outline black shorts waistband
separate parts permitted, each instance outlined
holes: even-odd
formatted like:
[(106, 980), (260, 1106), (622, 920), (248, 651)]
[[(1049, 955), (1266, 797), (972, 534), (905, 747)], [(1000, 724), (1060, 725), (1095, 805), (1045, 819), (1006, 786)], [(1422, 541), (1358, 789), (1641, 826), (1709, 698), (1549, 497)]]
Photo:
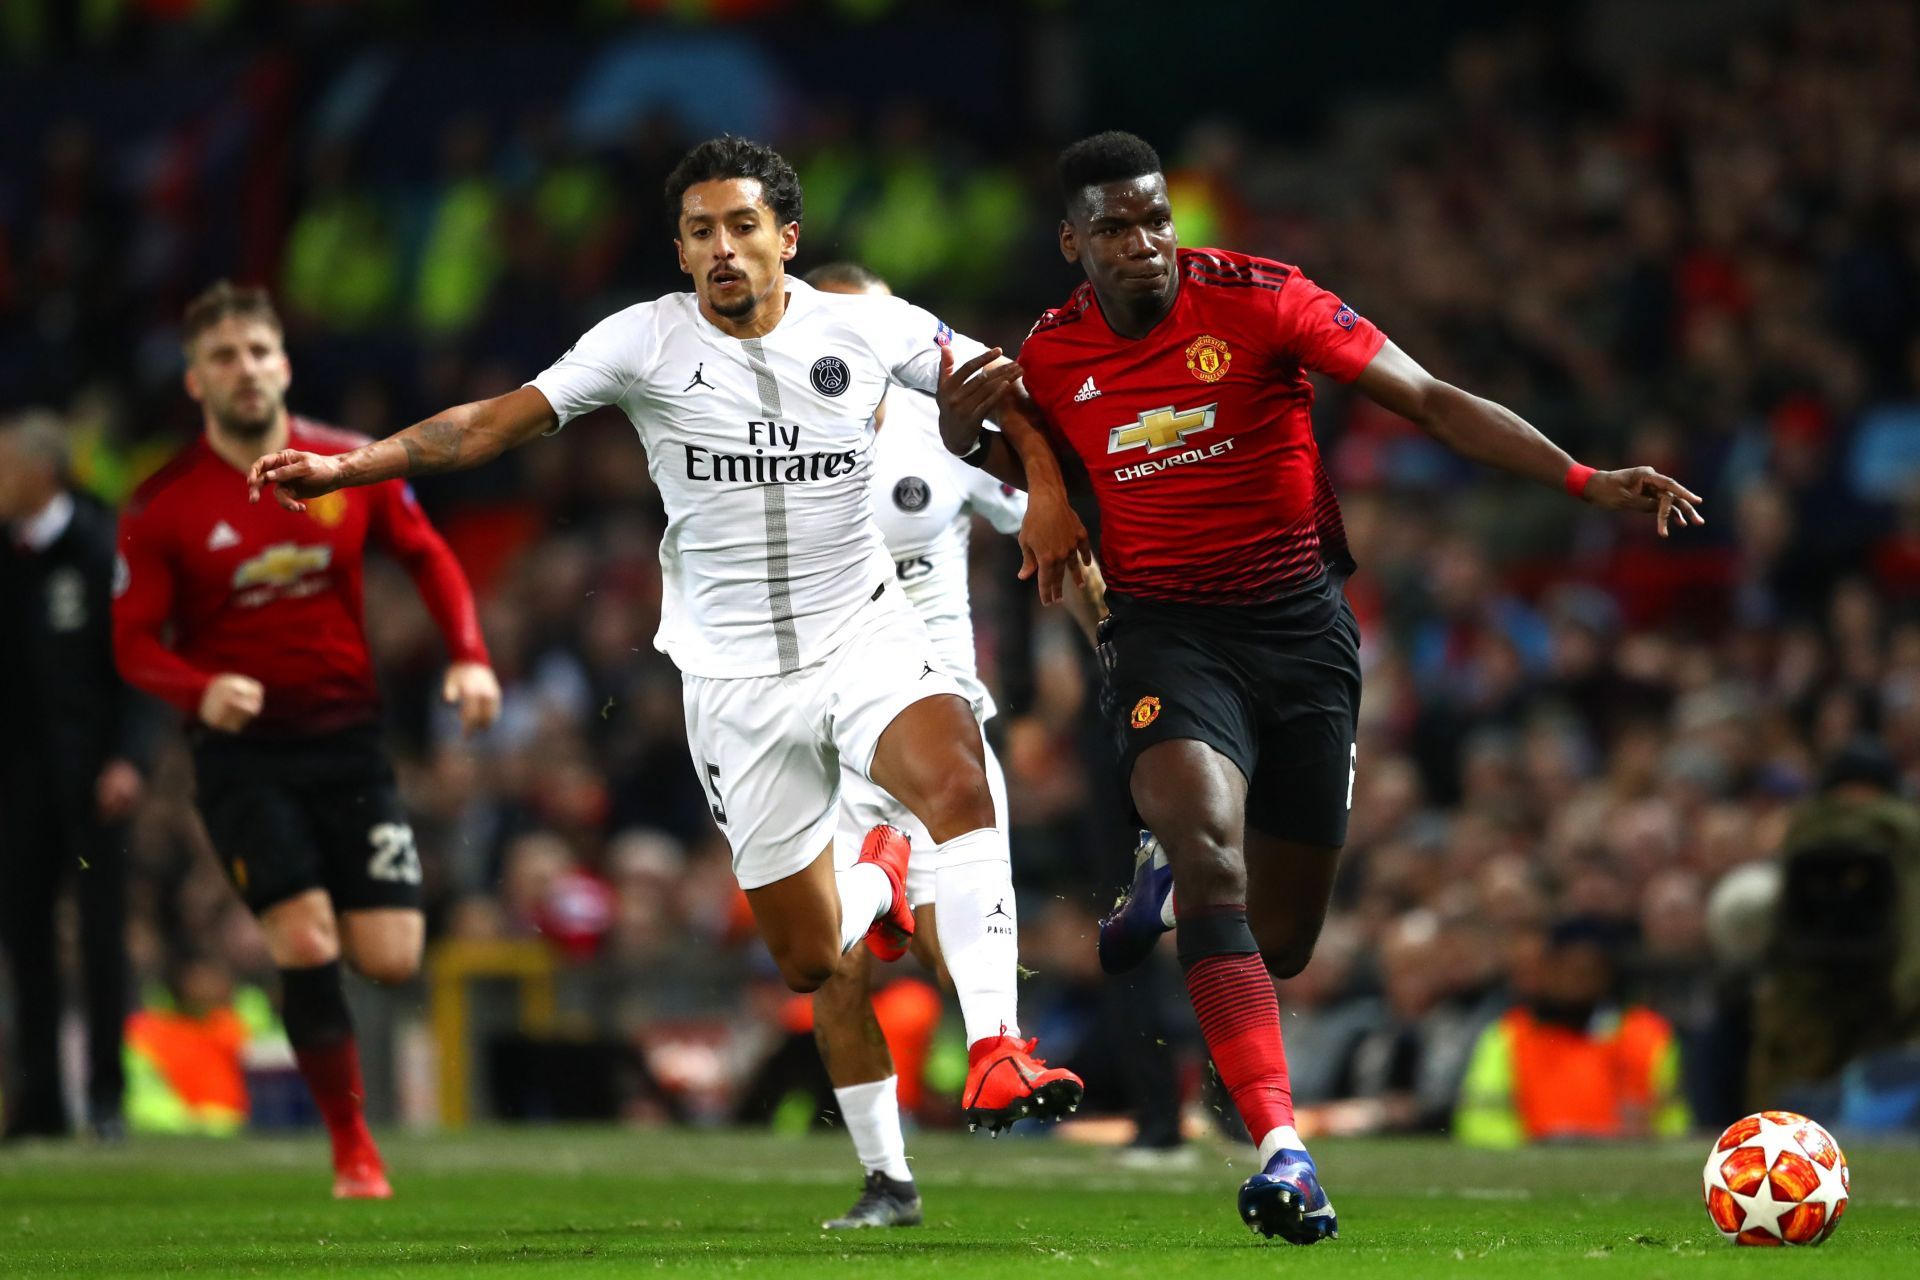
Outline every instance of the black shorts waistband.
[(275, 735), (225, 734), (199, 724), (189, 729), (187, 735), (189, 745), (196, 758), (225, 763), (265, 758), (278, 759), (316, 754), (380, 753), (383, 749), (382, 728), (376, 721), (327, 731), (319, 734)]
[(1135, 624), (1168, 626), (1250, 640), (1265, 638), (1297, 638), (1321, 634), (1333, 626), (1347, 609), (1343, 588), (1345, 577), (1327, 573), (1306, 588), (1271, 601), (1239, 603), (1202, 603), (1141, 598), (1110, 590), (1107, 600), (1114, 628)]

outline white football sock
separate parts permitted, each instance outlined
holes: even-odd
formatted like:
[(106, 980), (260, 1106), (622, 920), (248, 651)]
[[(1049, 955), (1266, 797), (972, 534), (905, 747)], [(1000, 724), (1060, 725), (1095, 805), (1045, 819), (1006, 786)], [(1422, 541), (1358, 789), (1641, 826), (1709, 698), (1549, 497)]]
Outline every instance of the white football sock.
[(892, 884), (881, 866), (870, 863), (857, 863), (851, 868), (836, 873), (841, 909), (840, 928), (842, 953), (848, 951), (863, 939), (874, 922), (892, 903)]
[(834, 1089), (840, 1111), (863, 1168), (869, 1172), (878, 1171), (897, 1181), (911, 1181), (912, 1176), (907, 1162), (897, 1094), (897, 1075), (890, 1075), (882, 1080)]
[(985, 1038), (1018, 1034), (1017, 1001), (1017, 911), (1012, 883), (1008, 839), (1003, 830), (984, 828), (966, 833), (938, 846), (935, 895), (937, 936), (962, 1008), (968, 1045)]
[(1305, 1150), (1304, 1144), (1294, 1127), (1290, 1125), (1278, 1127), (1270, 1131), (1259, 1143), (1258, 1152), (1259, 1163), (1264, 1166), (1278, 1150)]

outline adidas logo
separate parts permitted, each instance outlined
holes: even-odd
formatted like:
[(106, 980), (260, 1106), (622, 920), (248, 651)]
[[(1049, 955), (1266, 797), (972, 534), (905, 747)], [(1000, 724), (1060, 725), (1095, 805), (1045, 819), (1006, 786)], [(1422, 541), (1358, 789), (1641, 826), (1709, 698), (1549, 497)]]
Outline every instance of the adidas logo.
[(237, 532), (223, 519), (216, 523), (205, 546), (208, 551), (216, 551), (237, 545), (242, 541)]
[(1093, 377), (1089, 376), (1073, 398), (1075, 402), (1085, 402), (1099, 397), (1103, 394), (1094, 384)]

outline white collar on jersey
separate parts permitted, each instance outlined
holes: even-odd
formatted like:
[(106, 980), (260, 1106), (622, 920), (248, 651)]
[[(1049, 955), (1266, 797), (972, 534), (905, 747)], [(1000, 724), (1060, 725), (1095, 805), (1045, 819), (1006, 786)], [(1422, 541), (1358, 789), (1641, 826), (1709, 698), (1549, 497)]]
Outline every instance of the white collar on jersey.
[[(821, 293), (797, 276), (789, 273), (784, 276), (787, 295), (786, 307), (774, 329), (760, 336), (759, 341), (764, 341), (779, 332), (780, 328), (817, 305)], [(701, 310), (698, 292), (690, 292), (686, 295), (698, 321), (711, 336), (734, 341), (744, 341), (714, 325)]]

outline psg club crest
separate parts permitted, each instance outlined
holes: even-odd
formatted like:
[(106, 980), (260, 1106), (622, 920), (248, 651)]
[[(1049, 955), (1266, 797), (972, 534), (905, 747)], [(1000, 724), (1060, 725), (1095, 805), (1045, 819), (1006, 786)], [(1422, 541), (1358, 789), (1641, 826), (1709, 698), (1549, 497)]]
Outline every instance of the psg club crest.
[(819, 359), (813, 364), (810, 375), (811, 384), (820, 394), (830, 397), (836, 397), (844, 393), (850, 383), (850, 373), (848, 365), (837, 356), (826, 356)]
[(1141, 697), (1133, 708), (1130, 717), (1131, 726), (1136, 730), (1146, 728), (1156, 720), (1161, 711), (1161, 700), (1155, 696), (1150, 695)]
[(1210, 335), (1202, 335), (1187, 347), (1185, 354), (1188, 370), (1199, 380), (1205, 383), (1217, 382), (1227, 374), (1232, 357), (1227, 343)]
[(893, 489), (893, 500), (896, 506), (905, 512), (916, 513), (922, 510), (928, 505), (930, 498), (930, 488), (925, 480), (914, 476), (908, 476), (901, 479)]

